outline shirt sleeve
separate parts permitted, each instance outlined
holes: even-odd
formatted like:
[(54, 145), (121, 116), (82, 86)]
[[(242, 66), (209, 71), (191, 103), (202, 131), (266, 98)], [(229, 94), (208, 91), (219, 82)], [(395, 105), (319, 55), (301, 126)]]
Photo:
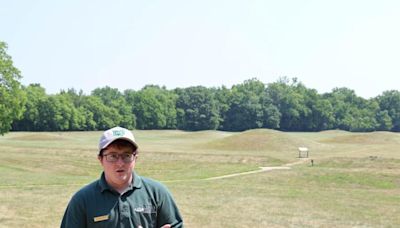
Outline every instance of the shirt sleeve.
[(75, 196), (73, 196), (67, 207), (62, 220), (60, 228), (86, 228), (86, 212), (84, 209), (83, 200), (78, 200), (78, 198), (76, 194)]
[(161, 227), (166, 224), (170, 224), (172, 228), (180, 228), (184, 227), (183, 225), (183, 221), (177, 206), (171, 194), (168, 190), (167, 188), (163, 187), (162, 190), (162, 195), (158, 210), (157, 223), (157, 227)]

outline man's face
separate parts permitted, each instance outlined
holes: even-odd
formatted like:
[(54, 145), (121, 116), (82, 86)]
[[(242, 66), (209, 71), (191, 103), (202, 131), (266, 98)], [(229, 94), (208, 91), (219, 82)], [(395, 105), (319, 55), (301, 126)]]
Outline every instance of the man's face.
[(102, 156), (99, 156), (99, 161), (103, 167), (106, 180), (109, 185), (116, 189), (123, 188), (127, 187), (132, 179), (132, 172), (135, 166), (136, 157), (136, 153), (134, 153), (130, 147), (126, 147), (116, 146), (112, 144), (106, 148), (103, 152)]

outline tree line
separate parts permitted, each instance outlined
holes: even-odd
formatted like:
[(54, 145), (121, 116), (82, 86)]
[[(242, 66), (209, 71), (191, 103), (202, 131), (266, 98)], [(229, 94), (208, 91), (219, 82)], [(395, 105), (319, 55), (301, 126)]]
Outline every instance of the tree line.
[(12, 130), (19, 131), (72, 131), (103, 130), (117, 125), (132, 129), (177, 129), (193, 131), (208, 130), (240, 131), (258, 128), (267, 128), (288, 131), (317, 131), (333, 129), (362, 132), (379, 130), (392, 131), (400, 131), (400, 93), (396, 91), (388, 91), (373, 99), (364, 99), (357, 96), (353, 90), (346, 88), (337, 88), (328, 93), (318, 94), (316, 90), (307, 88), (295, 79), (282, 78), (278, 81), (267, 85), (256, 79), (250, 79), (229, 89), (225, 87), (215, 88), (208, 88), (199, 86), (169, 90), (156, 85), (148, 85), (138, 91), (128, 90), (121, 92), (115, 88), (108, 87), (98, 88), (92, 91), (90, 95), (86, 95), (73, 89), (69, 89), (54, 95), (47, 95), (44, 88), (37, 83), (21, 88), (26, 97), (24, 102), (22, 116), (12, 122)]
[(108, 87), (98, 88), (94, 90), (88, 95), (74, 89), (63, 90), (50, 96), (40, 84), (31, 84), (25, 87), (19, 83), (20, 73), (12, 64), (11, 57), (5, 53), (6, 45), (0, 42), (0, 134), (9, 130), (20, 131), (78, 131), (103, 130), (117, 125), (131, 129), (176, 129), (193, 131), (206, 130), (240, 131), (251, 129), (260, 128), (275, 129), (285, 131), (318, 131), (336, 129), (356, 132), (379, 131), (400, 131), (400, 92), (395, 90), (387, 91), (376, 97), (367, 99), (357, 96), (355, 92), (348, 88), (335, 88), (331, 92), (320, 94), (314, 89), (308, 88), (295, 78), (288, 78), (284, 77), (275, 82), (266, 84), (255, 78), (250, 79), (229, 88), (225, 87), (209, 88), (202, 86), (196, 86), (184, 88), (169, 89), (155, 85), (148, 85), (137, 91), (129, 89), (122, 92), (115, 88)]

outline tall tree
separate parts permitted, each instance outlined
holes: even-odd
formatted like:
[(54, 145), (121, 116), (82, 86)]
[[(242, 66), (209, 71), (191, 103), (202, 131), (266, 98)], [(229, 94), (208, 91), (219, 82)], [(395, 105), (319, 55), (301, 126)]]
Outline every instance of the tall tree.
[(266, 91), (265, 89), (262, 95), (261, 100), (261, 101), (263, 116), (263, 123), (262, 127), (266, 128), (275, 129), (279, 129), (280, 125), (281, 114), (279, 110), (274, 104), (273, 100), (272, 99)]
[(74, 110), (73, 104), (68, 101), (65, 97), (58, 95), (52, 95), (43, 100), (40, 100), (38, 105), (39, 109), (39, 129), (46, 131), (63, 131), (70, 130), (70, 123)]
[(280, 125), (280, 130), (294, 131), (298, 131), (304, 128), (303, 118), (308, 118), (312, 113), (311, 109), (307, 106), (305, 98), (306, 95), (303, 91), (305, 90), (303, 85), (297, 81), (296, 77), (290, 81), (287, 77), (283, 77), (276, 82), (268, 84), (266, 91), (268, 95), (273, 101), (273, 103), (278, 109), (281, 114)]
[(11, 57), (6, 53), (7, 47), (6, 43), (0, 41), (0, 135), (1, 135), (9, 131), (14, 120), (21, 118), (24, 110), (24, 105), (26, 101), (26, 96), (23, 90), (19, 81), (21, 78), (20, 72), (17, 68), (13, 66), (13, 62)]
[(115, 126), (121, 124), (121, 117), (117, 110), (111, 107), (105, 105), (99, 97), (93, 96), (88, 96), (84, 98), (83, 106), (85, 111), (86, 121), (86, 125), (89, 130), (104, 130)]
[(390, 131), (393, 127), (393, 123), (388, 111), (389, 110), (382, 110), (384, 111), (379, 111), (376, 115), (377, 126), (376, 130), (383, 131)]
[[(382, 116), (386, 116), (386, 117), (382, 119), (386, 119), (387, 124), (389, 124), (389, 120), (388, 117), (390, 117), (390, 122), (392, 122), (391, 130), (396, 132), (400, 132), (400, 92), (395, 90), (391, 90), (389, 91), (385, 91), (375, 99), (379, 102), (380, 110), (384, 112), (379, 115)], [(386, 112), (387, 116), (385, 114)]]
[(224, 86), (223, 86), (219, 88), (215, 88), (211, 89), (211, 90), (214, 95), (219, 116), (218, 120), (219, 124), (218, 129), (223, 129), (225, 128), (224, 123), (225, 125), (225, 119), (224, 119), (229, 109), (229, 99), (231, 95), (231, 90), (227, 88)]
[(334, 123), (333, 107), (328, 100), (324, 100), (321, 95), (319, 95), (315, 89), (310, 89), (305, 87), (301, 82), (295, 85), (294, 89), (301, 99), (302, 108), (300, 112), (300, 116), (301, 120), (300, 127), (295, 130), (308, 131), (318, 131), (330, 129), (333, 127)]
[(39, 121), (42, 121), (40, 117), (39, 103), (48, 98), (47, 97), (45, 90), (40, 84), (31, 84), (23, 88), (25, 92), (27, 97), (27, 101), (25, 104), (24, 111), (21, 119), (14, 121), (12, 129), (20, 131), (38, 131), (42, 130), (39, 126)]
[(135, 115), (137, 119), (137, 128), (142, 129), (172, 129), (176, 128), (176, 109), (175, 105), (177, 96), (172, 92), (168, 91), (164, 88), (158, 87), (160, 86), (148, 85), (144, 87), (144, 88), (137, 92), (131, 91), (125, 91), (125, 95), (126, 99), (132, 106), (132, 110)]
[(84, 130), (87, 128), (85, 111), (82, 105), (83, 100), (84, 96), (82, 91), (79, 92), (79, 95), (74, 89), (70, 89), (66, 92), (62, 91), (58, 94), (57, 93), (57, 98), (59, 99), (62, 104), (62, 108), (64, 113), (64, 118), (68, 119), (68, 130)]
[(249, 129), (257, 128), (261, 128), (264, 122), (263, 119), (264, 116), (262, 103), (261, 100), (265, 87), (265, 85), (260, 81), (254, 78), (245, 81), (241, 84), (235, 85), (232, 87), (232, 91), (228, 101), (229, 107), (224, 117), (224, 130), (235, 131), (241, 131)]
[(219, 111), (217, 107), (216, 101), (213, 94), (210, 89), (202, 86), (197, 86), (195, 87), (190, 87), (183, 89), (176, 89), (175, 91), (178, 96), (176, 104), (177, 112), (177, 128), (185, 130), (200, 130), (217, 129), (219, 124)]
[(377, 103), (357, 96), (353, 90), (344, 87), (342, 88), (337, 88), (333, 89), (331, 93), (324, 94), (324, 97), (329, 100), (332, 105), (335, 118), (335, 128), (350, 131), (371, 131), (375, 129), (378, 125), (376, 119), (376, 115), (379, 111), (379, 107)]
[(69, 100), (69, 102), (73, 104), (76, 110), (74, 113), (75, 113), (72, 117), (70, 125), (72, 131), (73, 130), (97, 130), (97, 124), (94, 120), (94, 115), (90, 109), (90, 103), (91, 99), (88, 96), (84, 95), (82, 90), (81, 89), (78, 93), (75, 89), (71, 88), (66, 91), (61, 91), (60, 94), (61, 95), (65, 97)]
[(136, 122), (136, 117), (132, 114), (131, 110), (130, 105), (128, 105), (122, 93), (118, 91), (118, 89), (107, 86), (102, 88), (98, 88), (92, 91), (91, 95), (101, 99), (103, 104), (109, 108), (114, 110), (119, 114), (114, 121), (115, 124), (127, 128), (131, 128), (129, 129), (135, 128)]

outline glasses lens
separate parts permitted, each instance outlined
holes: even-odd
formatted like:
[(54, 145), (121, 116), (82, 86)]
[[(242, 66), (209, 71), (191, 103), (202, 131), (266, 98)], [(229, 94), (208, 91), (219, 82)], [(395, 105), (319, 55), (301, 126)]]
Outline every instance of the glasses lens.
[(122, 154), (121, 156), (123, 161), (127, 163), (133, 161), (134, 156), (132, 155), (134, 154)]
[(129, 153), (123, 154), (118, 154), (113, 153), (105, 155), (104, 156), (108, 162), (114, 162), (118, 161), (119, 156), (121, 158), (123, 162), (128, 163), (133, 161), (135, 157), (135, 154), (127, 154)]
[(106, 157), (107, 161), (112, 162), (116, 162), (117, 161), (119, 156), (117, 155), (119, 154), (110, 154), (106, 155)]

